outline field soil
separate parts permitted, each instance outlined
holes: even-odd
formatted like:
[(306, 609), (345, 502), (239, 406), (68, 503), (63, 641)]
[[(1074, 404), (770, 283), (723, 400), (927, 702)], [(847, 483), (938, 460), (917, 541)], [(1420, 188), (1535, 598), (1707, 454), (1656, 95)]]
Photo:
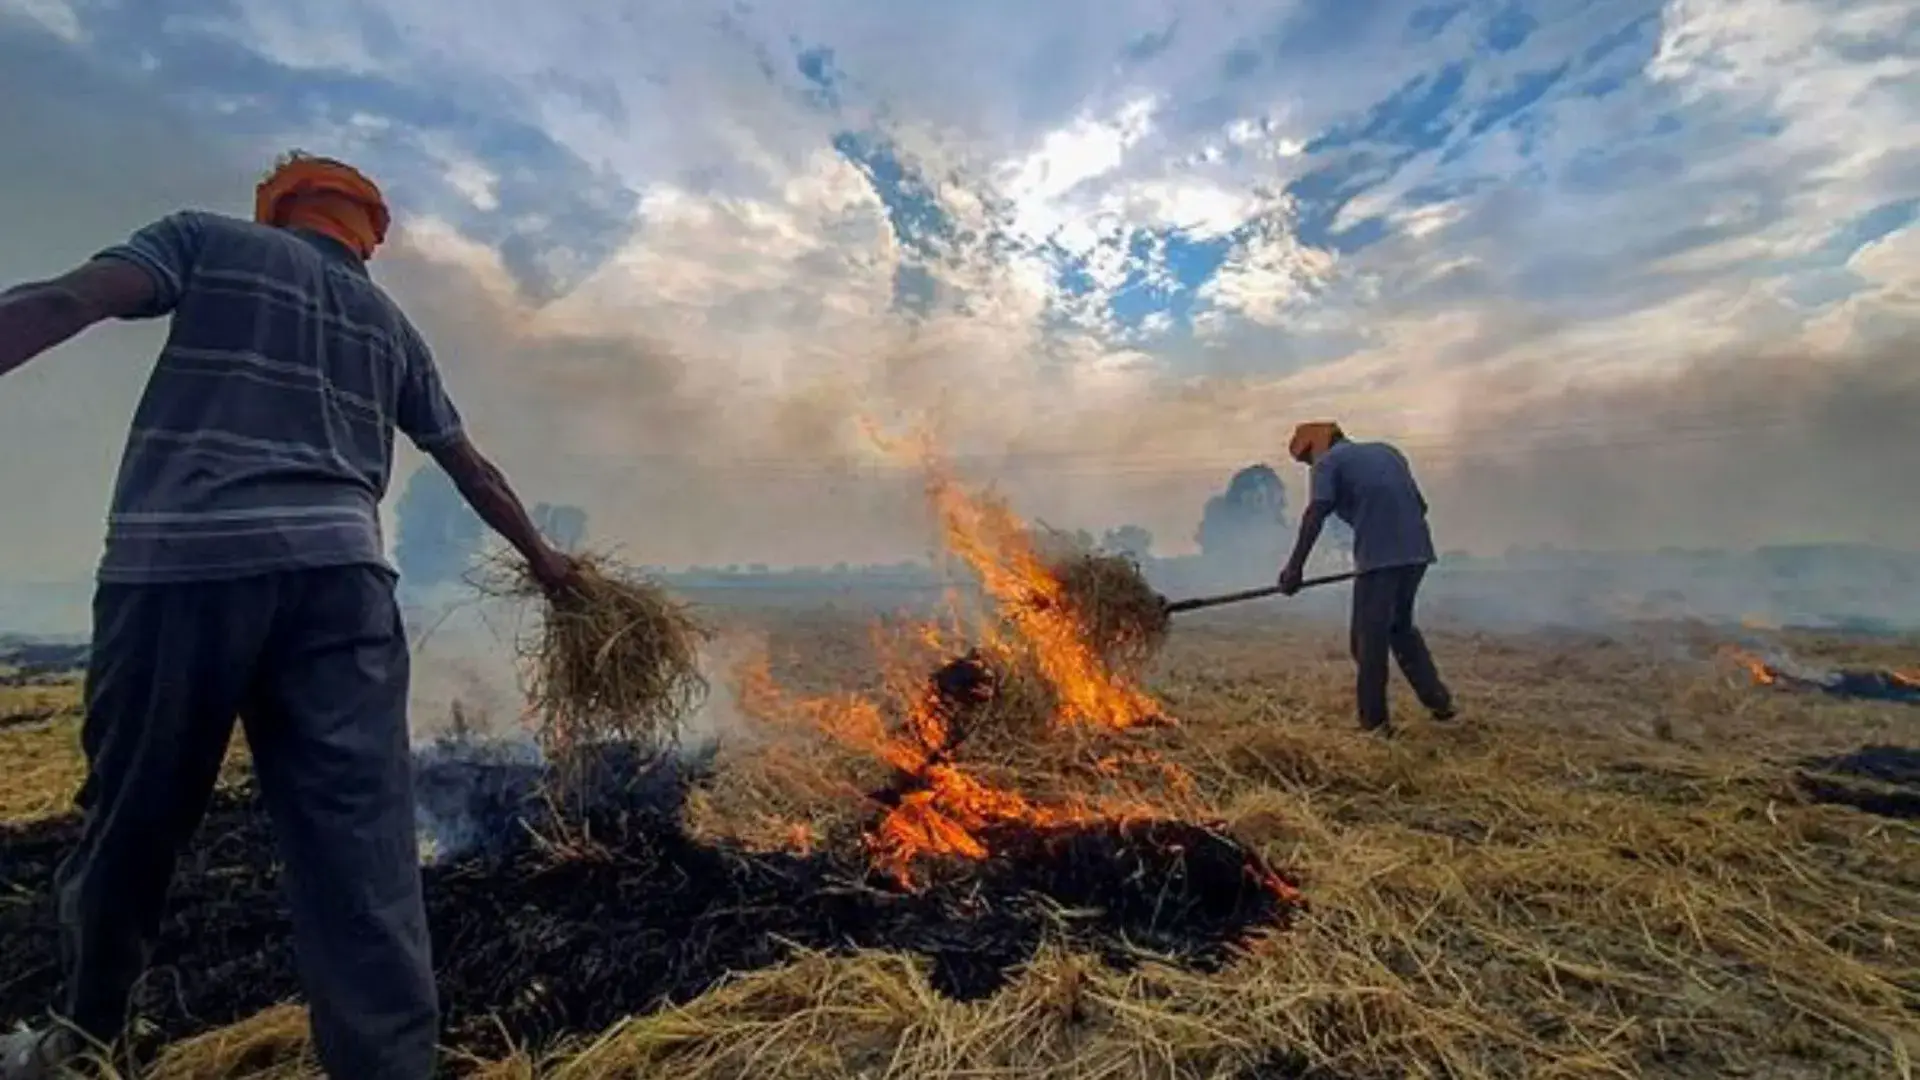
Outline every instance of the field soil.
[[(1462, 715), (1436, 724), (1396, 685), (1397, 738), (1382, 742), (1354, 728), (1344, 627), (1281, 622), (1277, 606), (1182, 617), (1147, 681), (1175, 724), (1127, 732), (978, 738), (968, 762), (986, 782), (1043, 801), (1121, 791), (1163, 825), (994, 836), (986, 863), (948, 866), (911, 891), (865, 872), (860, 836), (885, 770), (840, 742), (758, 724), (722, 699), (701, 720), (718, 746), (663, 799), (428, 871), (448, 1019), (446, 1073), (495, 1078), (958, 1077), (1902, 1077), (1920, 1054), (1920, 769), (1920, 708), (1756, 683), (1706, 627), (1658, 623), (1602, 633), (1483, 634), (1443, 626), (1429, 634)], [(313, 1077), (266, 829), (251, 808), (244, 747), (236, 744), (221, 801), (184, 866), (133, 1060), (114, 1061), (118, 1074), (184, 1078)], [(69, 805), (80, 778), (74, 686), (0, 686), (0, 937), (7, 948), (0, 1021), (29, 1020), (55, 986), (45, 879), (77, 827)], [(728, 640), (750, 640), (782, 687), (816, 695), (874, 690), (883, 668), (864, 615), (792, 609), (728, 614)], [(1920, 662), (1920, 641), (1747, 635), (1742, 642), (1815, 666), (1897, 670)], [(1271, 869), (1300, 890), (1299, 907), (1240, 892), (1247, 864)]]

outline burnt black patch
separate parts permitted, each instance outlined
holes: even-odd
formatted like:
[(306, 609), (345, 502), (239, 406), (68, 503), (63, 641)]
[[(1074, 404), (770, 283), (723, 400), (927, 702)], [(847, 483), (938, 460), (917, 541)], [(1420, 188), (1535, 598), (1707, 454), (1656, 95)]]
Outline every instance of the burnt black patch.
[(1802, 760), (1794, 778), (1801, 791), (1813, 801), (1852, 807), (1879, 816), (1908, 820), (1920, 820), (1920, 749), (1887, 745), (1871, 745), (1847, 754)]
[[(940, 991), (964, 999), (994, 992), (1051, 936), (1095, 952), (1118, 966), (1134, 962), (1144, 950), (1201, 969), (1215, 968), (1261, 928), (1283, 926), (1293, 908), (1257, 856), (1224, 835), (1196, 824), (1158, 820), (1070, 828), (997, 830), (985, 837), (995, 856), (983, 862), (930, 867), (920, 891), (905, 891), (868, 871), (856, 838), (841, 837), (816, 854), (756, 853), (694, 839), (680, 825), (681, 796), (697, 778), (680, 765), (628, 760), (602, 774), (617, 777), (564, 837), (544, 813), (535, 765), (443, 755), (420, 768), (421, 799), (447, 816), (469, 814), (485, 840), (457, 859), (426, 868), (426, 888), (449, 1046), (484, 1054), (603, 1028), (623, 1017), (695, 997), (726, 975), (781, 964), (796, 946), (821, 950), (885, 948), (924, 956)], [(239, 1019), (299, 994), (269, 827), (249, 791), (220, 794), (180, 871), (140, 1007), (158, 1039), (174, 1039)], [(0, 830), (0, 948), (9, 961), (0, 989), (0, 1025), (41, 1015), (58, 990), (57, 941), (49, 885), (54, 866), (77, 836), (78, 820), (65, 818)]]

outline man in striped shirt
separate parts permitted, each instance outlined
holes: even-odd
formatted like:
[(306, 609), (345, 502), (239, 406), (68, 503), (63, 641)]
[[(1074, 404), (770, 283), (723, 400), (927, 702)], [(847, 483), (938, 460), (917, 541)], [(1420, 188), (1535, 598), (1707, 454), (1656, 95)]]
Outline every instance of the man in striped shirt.
[(0, 1039), (0, 1080), (51, 1075), (87, 1041), (115, 1042), (157, 929), (176, 858), (202, 818), (238, 716), (282, 851), (296, 945), (318, 1056), (331, 1076), (361, 1080), (426, 1080), (434, 1066), (438, 1016), (414, 831), (407, 715), (409, 653), (380, 529), (379, 504), (388, 489), (396, 427), (446, 470), (481, 517), (527, 559), (535, 577), (552, 590), (570, 583), (575, 565), (542, 537), (504, 478), (469, 442), (425, 342), (365, 267), (386, 233), (389, 215), (377, 187), (344, 163), (293, 154), (260, 185), (254, 222), (188, 210), (156, 221), (67, 274), (0, 295), (0, 376), (101, 320), (171, 317), (171, 330), (137, 410), (115, 488), (98, 579), (82, 738), (89, 771), (77, 801), (86, 817), (82, 840), (57, 874), (66, 982), (55, 1028)]

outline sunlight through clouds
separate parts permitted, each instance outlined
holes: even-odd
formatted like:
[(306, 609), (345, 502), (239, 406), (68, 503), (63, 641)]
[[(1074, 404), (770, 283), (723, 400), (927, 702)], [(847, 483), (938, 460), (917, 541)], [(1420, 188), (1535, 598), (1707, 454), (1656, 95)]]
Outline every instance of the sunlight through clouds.
[[(1920, 25), (1898, 0), (1547, 0), (1522, 6), (1478, 0), (1333, 6), (1276, 0), (1217, 7), (1155, 0), (898, 4), (829, 0), (719, 10), (592, 0), (558, 9), (487, 0), (457, 8), (418, 0), (275, 0), (137, 5), (0, 0), (0, 44), (84, 71), (166, 119), (124, 122), (180, 126), (240, 164), (232, 192), (194, 186), (225, 207), (242, 207), (253, 164), (292, 144), (353, 157), (383, 182), (408, 245), (385, 270), (397, 295), (469, 353), (459, 375), (478, 415), (517, 416), (519, 399), (579, 409), (579, 423), (534, 421), (517, 452), (594, 491), (618, 490), (623, 465), (699, 441), (720, 458), (839, 466), (855, 458), (862, 410), (936, 417), (953, 441), (985, 455), (1070, 455), (1118, 478), (1159, 470), (1157, 486), (1088, 480), (1074, 503), (1172, 529), (1221, 461), (1269, 458), (1291, 417), (1340, 413), (1385, 435), (1464, 440), (1487, 423), (1457, 402), (1512, 400), (1551, 414), (1573, 371), (1669, 402), (1659, 383), (1741, 350), (1883, 350), (1920, 320), (1912, 239), (1920, 189)], [(1460, 544), (1529, 527), (1519, 504), (1501, 521), (1446, 521)], [(1876, 510), (1858, 528), (1884, 537), (1920, 523)], [(98, 243), (139, 223), (99, 215)]]

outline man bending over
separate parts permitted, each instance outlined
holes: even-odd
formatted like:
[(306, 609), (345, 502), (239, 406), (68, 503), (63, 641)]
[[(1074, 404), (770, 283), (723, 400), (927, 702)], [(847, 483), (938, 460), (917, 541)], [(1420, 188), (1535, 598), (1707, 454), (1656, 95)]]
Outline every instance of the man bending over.
[(1302, 517), (1294, 550), (1277, 583), (1288, 596), (1301, 588), (1305, 563), (1330, 513), (1353, 528), (1354, 583), (1350, 624), (1350, 650), (1357, 667), (1356, 694), (1359, 723), (1365, 730), (1387, 736), (1391, 731), (1387, 693), (1389, 653), (1435, 720), (1451, 720), (1454, 714), (1452, 698), (1414, 621), (1415, 600), (1428, 565), (1437, 560), (1427, 519), (1427, 506), (1405, 457), (1394, 447), (1383, 442), (1355, 443), (1347, 440), (1337, 423), (1317, 422), (1299, 425), (1290, 441), (1289, 452), (1296, 461), (1310, 466), (1311, 502)]

